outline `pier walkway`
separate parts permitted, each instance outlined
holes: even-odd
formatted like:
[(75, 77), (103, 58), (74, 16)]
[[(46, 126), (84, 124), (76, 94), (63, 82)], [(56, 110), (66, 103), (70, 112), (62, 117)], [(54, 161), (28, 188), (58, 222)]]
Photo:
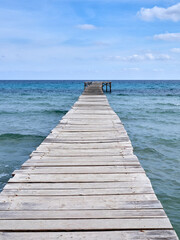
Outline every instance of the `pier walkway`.
[(8, 182), (0, 195), (0, 240), (51, 240), (58, 239), (65, 240), (69, 239), (78, 240), (136, 240), (165, 239), (174, 240), (178, 239), (171, 224), (153, 190), (150, 182), (133, 151), (132, 145), (120, 119), (111, 108), (104, 94), (100, 83), (95, 82), (88, 86), (71, 109), (36, 150), (31, 154), (31, 158), (24, 163), (20, 170), (14, 171), (13, 176)]

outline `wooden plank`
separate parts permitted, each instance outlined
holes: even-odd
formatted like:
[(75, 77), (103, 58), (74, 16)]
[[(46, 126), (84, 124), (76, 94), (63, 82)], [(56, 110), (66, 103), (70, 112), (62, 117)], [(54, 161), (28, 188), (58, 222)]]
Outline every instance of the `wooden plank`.
[(97, 137), (97, 139), (103, 139), (101, 140), (112, 139), (120, 139), (119, 142), (120, 142), (122, 138), (127, 138), (127, 133), (123, 132), (121, 132), (121, 133), (117, 131), (112, 133), (110, 132), (106, 132), (106, 134), (102, 132), (97, 132), (97, 134), (95, 134), (95, 132), (64, 132), (56, 133), (54, 132), (50, 134), (49, 135), (47, 138), (65, 138), (64, 140), (68, 140), (66, 138), (70, 138), (69, 137), (73, 139), (74, 138), (80, 137), (85, 139), (87, 138), (89, 139)]
[(114, 150), (114, 152), (118, 151), (119, 153), (119, 148), (126, 149), (132, 149), (132, 146), (130, 142), (124, 142), (120, 144), (111, 144), (112, 147), (111, 148), (108, 148), (106, 144), (108, 144), (109, 143), (104, 144), (98, 143), (88, 143), (93, 145), (88, 147), (88, 144), (84, 144), (76, 143), (78, 144), (60, 143), (49, 143), (43, 144), (40, 146), (36, 148), (36, 152), (41, 151), (39, 152), (55, 151), (59, 151), (64, 150), (62, 151), (68, 150), (70, 151), (75, 149), (75, 151), (78, 150), (86, 150), (90, 152), (91, 150), (91, 152), (95, 150), (95, 151), (99, 151), (104, 152), (102, 151), (107, 151), (110, 149), (112, 150), (110, 152)]
[(67, 240), (71, 239), (76, 240), (99, 240), (103, 239), (114, 240), (155, 240), (159, 239), (168, 240), (176, 240), (178, 239), (174, 231), (172, 230), (144, 230), (120, 231), (114, 230), (116, 231), (89, 231), (67, 232), (0, 232), (0, 239), (5, 240), (32, 240), (36, 239), (41, 240), (57, 240), (55, 239)]
[(120, 174), (80, 174), (76, 173), (78, 174), (17, 174), (12, 178), (8, 181), (11, 182), (109, 182), (109, 181), (113, 182), (117, 181), (122, 182), (132, 182), (136, 181), (149, 182), (149, 180), (144, 173)]
[(63, 124), (59, 123), (54, 129), (51, 130), (57, 129), (58, 130), (68, 129), (70, 130), (72, 129), (81, 131), (79, 130), (93, 130), (98, 132), (99, 131), (103, 131), (101, 130), (107, 131), (109, 130), (110, 131), (112, 130), (113, 131), (115, 130), (120, 131), (122, 131), (120, 130), (125, 131), (125, 129), (122, 123), (114, 124), (115, 125), (109, 124), (110, 125), (104, 124), (100, 124), (95, 126), (90, 124), (89, 125), (85, 125), (79, 126), (79, 125)]
[(76, 166), (78, 167), (26, 167), (25, 169), (25, 167), (19, 170), (16, 170), (12, 173), (14, 174), (18, 174), (22, 173), (23, 174), (25, 173), (32, 174), (30, 173), (35, 174), (46, 173), (50, 174), (69, 173), (84, 173), (82, 174), (88, 173), (86, 174), (93, 173), (105, 173), (109, 174), (116, 173), (143, 173), (144, 171), (140, 166), (138, 167), (132, 167), (116, 166), (112, 167), (112, 166), (107, 167), (109, 166), (100, 167), (96, 166), (92, 167), (93, 166), (87, 167), (82, 167)]
[(153, 200), (157, 197), (153, 194), (142, 194), (140, 195), (114, 195), (108, 196), (110, 195), (92, 196), (6, 196), (2, 195), (0, 199), (0, 210), (58, 210), (69, 210), (92, 209), (149, 209), (159, 209), (163, 207), (158, 200)]
[(115, 156), (124, 157), (131, 157), (133, 154), (133, 149), (130, 147), (122, 147), (122, 149), (113, 149), (109, 151), (106, 148), (103, 152), (103, 149), (80, 149), (78, 153), (78, 149), (71, 149), (73, 150), (65, 149), (57, 149), (53, 151), (50, 150), (44, 151), (45, 150), (39, 151), (34, 150), (30, 156), (31, 157), (36, 157), (40, 156), (53, 157), (91, 157), (96, 157), (103, 156), (101, 157), (107, 156), (111, 157)]
[[(1, 202), (2, 203), (5, 201), (9, 202), (13, 201), (14, 204), (22, 201), (24, 202), (28, 202), (40, 204), (46, 203), (47, 201), (52, 202), (54, 201), (54, 205), (58, 204), (57, 206), (59, 205), (59, 201), (62, 203), (67, 201), (67, 204), (69, 201), (70, 205), (72, 205), (74, 201), (79, 207), (81, 201), (82, 202), (86, 202), (90, 204), (90, 205), (93, 204), (93, 200), (94, 204), (98, 205), (100, 204), (104, 205), (107, 201), (109, 201), (116, 205), (120, 202), (136, 201), (140, 202), (147, 201), (157, 201), (157, 198), (155, 194), (149, 194), (143, 193), (145, 194), (122, 194), (118, 195), (116, 194), (109, 196), (110, 195), (95, 196), (97, 195), (87, 196), (37, 196), (9, 196), (1, 195), (0, 203)], [(80, 201), (77, 203), (75, 202)], [(42, 201), (40, 202), (37, 201)]]
[(126, 163), (129, 162), (133, 162), (135, 161), (139, 163), (139, 162), (136, 156), (135, 155), (127, 156), (110, 156), (104, 155), (106, 156), (81, 156), (65, 157), (61, 156), (59, 157), (53, 156), (55, 157), (50, 157), (44, 156), (40, 158), (38, 156), (30, 158), (30, 160), (36, 161), (37, 160), (43, 159), (43, 161), (45, 160), (52, 161), (56, 161), (54, 160), (61, 161), (67, 161), (65, 162), (74, 161), (82, 161), (86, 162), (93, 161), (102, 161), (107, 162), (107, 163), (111, 161), (112, 162), (122, 162)]
[(154, 193), (152, 188), (151, 187), (127, 188), (128, 187), (124, 188), (123, 187), (119, 188), (115, 188), (107, 189), (109, 188), (103, 189), (99, 188), (93, 189), (64, 189), (66, 190), (60, 189), (50, 189), (52, 190), (46, 189), (45, 190), (41, 189), (36, 190), (30, 189), (23, 190), (21, 189), (14, 189), (8, 190), (4, 189), (1, 193), (1, 195), (5, 195), (10, 196), (10, 195), (23, 196), (31, 195), (32, 196), (43, 196), (41, 195), (48, 196), (76, 196), (105, 195), (116, 195), (139, 194), (152, 194)]
[(56, 136), (55, 138), (51, 136), (49, 136), (43, 141), (46, 142), (54, 142), (65, 143), (69, 143), (71, 142), (72, 144), (79, 143), (83, 143), (81, 144), (88, 143), (103, 143), (101, 142), (108, 143), (114, 142), (125, 141), (123, 140), (127, 137), (125, 136), (123, 137), (119, 136), (121, 137), (111, 138), (104, 139), (98, 138), (100, 139), (95, 138), (95, 137), (90, 139), (86, 139), (82, 138), (83, 139), (73, 138), (75, 139), (67, 138), (69, 139), (58, 137)]
[(116, 119), (117, 120), (101, 119), (62, 119), (60, 122), (60, 123), (65, 124), (81, 125), (87, 125), (92, 124), (90, 125), (105, 124), (110, 125), (114, 124), (121, 123), (120, 120)]
[(66, 149), (55, 149), (44, 151), (45, 150), (39, 151), (32, 151), (34, 152), (30, 155), (42, 155), (46, 154), (46, 156), (122, 156), (128, 154), (128, 155), (132, 155), (132, 148), (130, 147), (123, 147), (119, 149), (74, 149), (70, 150)]
[(38, 159), (33, 157), (23, 164), (24, 168), (28, 163), (35, 164), (37, 163), (42, 164), (52, 164), (52, 167), (54, 164), (58, 164), (61, 166), (69, 166), (73, 165), (78, 166), (84, 165), (85, 166), (91, 166), (91, 164), (95, 166), (101, 165), (108, 166), (112, 166), (110, 165), (117, 166), (132, 166), (137, 165), (135, 166), (140, 166), (140, 164), (139, 162), (135, 160), (129, 161), (123, 161), (109, 160), (111, 161), (106, 160), (102, 161), (104, 160), (99, 159), (99, 156), (96, 161), (94, 158), (90, 159), (85, 159), (75, 160), (78, 158), (71, 157), (71, 159), (67, 157), (68, 158), (62, 157), (55, 157), (57, 156), (52, 157), (40, 156), (36, 156), (39, 157)]
[(117, 188), (146, 188), (151, 187), (151, 185), (149, 181), (141, 183), (143, 182), (141, 181), (137, 181), (133, 182), (98, 182), (86, 183), (88, 182), (80, 183), (69, 183), (71, 182), (63, 183), (46, 183), (48, 182), (42, 183), (17, 183), (9, 182), (5, 185), (4, 189), (30, 189), (37, 190), (50, 189), (48, 190), (57, 189), (95, 189), (99, 188), (103, 189), (107, 189), (112, 188), (110, 189)]
[(105, 114), (107, 115), (100, 114), (102, 115), (96, 114), (98, 115), (94, 114), (89, 114), (73, 113), (68, 113), (70, 114), (66, 114), (63, 118), (62, 116), (62, 119), (89, 119), (87, 120), (91, 119), (98, 120), (104, 119), (103, 120), (105, 119), (110, 120), (119, 120), (118, 116), (115, 114), (107, 114), (109, 115)]
[[(82, 137), (98, 137), (104, 138), (106, 139), (108, 137), (114, 137), (114, 136), (118, 137), (120, 135), (119, 131), (114, 131), (112, 132), (107, 132), (106, 134), (103, 132), (92, 132), (94, 133), (89, 132), (89, 133), (84, 132), (80, 132), (80, 136)], [(61, 132), (59, 135), (65, 137), (75, 137), (79, 136), (79, 133), (73, 132)], [(50, 136), (54, 136), (58, 134), (56, 134), (54, 133), (53, 135), (51, 132)], [(127, 133), (124, 135), (127, 136)], [(98, 136), (97, 135), (97, 133), (98, 133)]]
[(83, 135), (83, 133), (79, 134), (78, 132), (66, 132), (59, 134), (55, 133), (51, 133), (48, 137), (49, 138), (56, 138), (66, 140), (66, 141), (70, 139), (78, 139), (82, 140), (83, 138), (83, 140), (90, 139), (90, 140), (92, 139), (97, 140), (101, 139), (102, 141), (105, 140), (109, 139), (110, 141), (110, 139), (119, 140), (118, 142), (123, 141), (121, 141), (122, 137), (125, 138), (128, 136), (125, 134), (106, 134), (106, 135), (98, 133), (100, 134), (97, 135), (88, 133), (84, 133)]
[[(110, 147), (115, 150), (120, 148), (123, 147), (132, 148), (131, 142), (127, 141), (125, 142), (117, 143), (119, 142), (111, 143), (85, 143), (83, 144), (79, 143), (75, 144), (65, 143), (44, 143), (40, 145), (42, 146), (37, 147), (36, 150), (45, 151), (50, 150), (63, 149), (88, 149), (93, 151), (94, 149), (109, 149)], [(108, 144), (110, 144), (109, 148), (108, 148)]]
[(59, 211), (30, 211), (32, 210), (24, 211), (0, 211), (0, 220), (15, 219), (23, 220), (24, 219), (133, 219), (156, 218), (166, 218), (166, 215), (163, 209), (147, 209), (139, 210), (134, 209), (132, 210), (77, 210), (71, 211), (67, 210)]
[(78, 230), (115, 230), (119, 229), (123, 230), (136, 229), (172, 229), (172, 227), (168, 219), (169, 218), (157, 218), (157, 222), (156, 220), (155, 222), (153, 218), (151, 219), (92, 219), (74, 220), (76, 219), (70, 220), (33, 220), (0, 220), (0, 231), (6, 231), (10, 230), (19, 231), (30, 231), (34, 230), (38, 231), (51, 230), (57, 231)]
[(129, 141), (122, 141), (124, 142), (106, 143), (83, 143), (85, 144), (78, 143), (74, 144), (70, 143), (51, 143), (44, 142), (37, 148), (35, 149), (39, 150), (43, 150), (52, 149), (52, 150), (57, 148), (59, 149), (63, 148), (64, 149), (110, 149), (108, 148), (114, 149), (129, 146), (127, 147), (132, 147), (131, 142)]
[(73, 108), (75, 108), (87, 110), (87, 109), (90, 110), (90, 109), (93, 110), (112, 110), (112, 108), (110, 106), (106, 105), (107, 106), (99, 105), (85, 105), (87, 104), (83, 105), (82, 104), (80, 105), (73, 105)]
[(50, 160), (42, 158), (43, 159), (35, 160), (29, 160), (25, 162), (22, 166), (22, 168), (27, 167), (41, 166), (42, 167), (57, 167), (64, 166), (68, 167), (79, 166), (140, 166), (140, 163), (136, 162), (126, 162), (128, 163), (122, 162), (112, 161), (108, 162), (98, 161), (65, 161), (64, 159), (64, 161), (60, 159), (56, 160)]
[(96, 132), (96, 133), (100, 132), (107, 133), (105, 132), (110, 132), (112, 133), (116, 131), (116, 132), (121, 133), (125, 133), (127, 134), (123, 126), (119, 127), (120, 126), (115, 127), (117, 126), (105, 126), (107, 127), (103, 126), (95, 126), (94, 128), (90, 125), (85, 125), (84, 127), (80, 127), (80, 126), (76, 128), (74, 125), (70, 125), (67, 124), (63, 125), (57, 125), (56, 128), (53, 129), (52, 132), (54, 131), (58, 131), (59, 133), (62, 132), (74, 132), (72, 131), (79, 132)]
[(77, 109), (73, 108), (64, 116), (68, 117), (67, 116), (80, 114), (81, 115), (89, 115), (104, 116), (117, 116), (115, 112), (111, 110), (93, 110), (87, 109), (85, 110), (77, 108), (75, 108)]
[(124, 129), (112, 128), (109, 127), (105, 128), (106, 127), (96, 128), (89, 127), (83, 128), (77, 128), (71, 125), (67, 125), (65, 128), (65, 126), (63, 127), (59, 127), (59, 126), (55, 128), (50, 132), (54, 133), (69, 132), (93, 132), (98, 134), (100, 132), (106, 133), (107, 132), (112, 132), (112, 133), (116, 131), (117, 132), (121, 133), (125, 133), (126, 134), (125, 130)]

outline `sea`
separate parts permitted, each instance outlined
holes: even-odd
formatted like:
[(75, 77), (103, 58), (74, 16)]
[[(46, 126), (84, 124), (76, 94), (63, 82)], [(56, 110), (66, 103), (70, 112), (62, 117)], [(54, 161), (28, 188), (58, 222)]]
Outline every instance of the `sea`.
[[(123, 123), (128, 133), (134, 148), (134, 152), (138, 157), (141, 163), (152, 183), (154, 189), (179, 237), (180, 237), (180, 81), (144, 81), (112, 81), (112, 92), (106, 94), (111, 106), (118, 115)], [(43, 140), (58, 123), (63, 116), (71, 107), (83, 91), (84, 86), (83, 81), (17, 81), (0, 81), (0, 191), (4, 187), (14, 170), (19, 168), (29, 157), (29, 155)]]

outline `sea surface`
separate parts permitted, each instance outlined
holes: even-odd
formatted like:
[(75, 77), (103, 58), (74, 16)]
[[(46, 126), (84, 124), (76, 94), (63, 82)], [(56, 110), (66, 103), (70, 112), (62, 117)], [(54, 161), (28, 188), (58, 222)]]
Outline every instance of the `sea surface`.
[[(180, 81), (112, 81), (112, 93), (107, 93), (108, 99), (112, 107), (121, 119), (128, 133), (133, 145), (135, 152), (152, 183), (154, 189), (173, 225), (178, 235), (180, 236)], [(20, 168), (21, 164), (27, 160), (30, 154), (43, 140), (56, 125), (65, 113), (69, 110), (83, 90), (83, 81), (0, 81), (0, 191), (11, 176), (13, 170)]]

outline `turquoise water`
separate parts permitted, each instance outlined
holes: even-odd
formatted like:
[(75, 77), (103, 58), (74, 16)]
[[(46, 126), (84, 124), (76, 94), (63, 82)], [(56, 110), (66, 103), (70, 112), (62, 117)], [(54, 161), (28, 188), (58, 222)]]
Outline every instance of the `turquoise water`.
[[(112, 86), (112, 93), (107, 95), (111, 105), (123, 122), (133, 144), (134, 150), (151, 181), (154, 189), (173, 225), (180, 237), (180, 219), (179, 215), (180, 209), (180, 154), (179, 150), (180, 140), (180, 81), (113, 81)], [(14, 169), (18, 169), (23, 162), (27, 160), (29, 155), (42, 141), (47, 136), (51, 129), (55, 127), (60, 119), (71, 107), (83, 90), (83, 85), (82, 81), (0, 81), (0, 190), (5, 185)]]

